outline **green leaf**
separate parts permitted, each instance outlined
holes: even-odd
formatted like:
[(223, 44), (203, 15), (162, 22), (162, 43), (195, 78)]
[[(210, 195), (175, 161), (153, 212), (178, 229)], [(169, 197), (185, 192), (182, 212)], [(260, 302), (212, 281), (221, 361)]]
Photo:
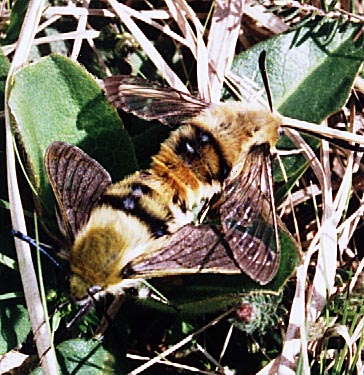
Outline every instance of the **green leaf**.
[(17, 41), (29, 3), (29, 0), (24, 0), (18, 1), (13, 2), (13, 6), (11, 10), (10, 18), (10, 22), (6, 32), (6, 37), (1, 42), (2, 45), (5, 45), (13, 43)]
[(18, 301), (10, 300), (0, 300), (0, 354), (3, 354), (16, 347), (23, 343), (27, 336), (31, 328), (27, 310), (25, 306), (17, 300)]
[(32, 181), (44, 202), (49, 202), (49, 186), (44, 167), (44, 155), (47, 147), (56, 140), (64, 141), (78, 146), (91, 156), (100, 162), (110, 173), (115, 180), (120, 180), (126, 175), (132, 173), (137, 167), (133, 148), (130, 139), (121, 122), (116, 110), (109, 104), (92, 76), (85, 71), (82, 67), (65, 57), (57, 55), (51, 55), (35, 64), (25, 67), (15, 75), (10, 97), (9, 103), (15, 122), (15, 131), (25, 151)]
[(5, 88), (6, 79), (7, 77), (10, 65), (8, 59), (4, 56), (2, 51), (0, 49), (0, 110), (4, 110), (4, 106)]
[[(326, 117), (342, 108), (347, 100), (355, 78), (364, 59), (363, 39), (355, 40), (360, 30), (360, 25), (352, 23), (338, 24), (336, 20), (327, 20), (317, 30), (317, 22), (312, 24), (278, 36), (256, 45), (247, 51), (240, 54), (234, 60), (232, 71), (239, 76), (255, 77), (260, 87), (263, 87), (258, 65), (258, 61), (261, 51), (266, 50), (267, 55), (266, 67), (275, 108), (283, 115), (301, 120), (317, 123), (321, 123)], [(307, 163), (301, 155), (282, 158), (288, 177), (295, 175), (298, 169), (303, 170)], [(278, 148), (292, 149), (292, 143), (288, 144), (285, 136), (278, 143)], [(282, 181), (281, 173), (275, 171), (274, 175), (276, 181)], [(310, 146), (316, 148), (319, 143), (310, 141)], [(336, 33), (331, 32), (333, 27), (337, 28)]]
[[(73, 340), (64, 341), (56, 347), (57, 357), (61, 375), (92, 375), (115, 374), (120, 372), (115, 370), (113, 356), (107, 351), (103, 347), (100, 341), (94, 340), (75, 339)], [(32, 375), (42, 375), (43, 373), (40, 367), (31, 372)]]
[(93, 375), (112, 374), (117, 373), (113, 366), (114, 366), (114, 360), (112, 355), (104, 349), (100, 342), (96, 340), (85, 340), (77, 339), (73, 340), (64, 341), (56, 347), (58, 362), (61, 368), (62, 374)]
[(364, 59), (364, 51), (362, 37), (356, 42), (354, 38), (360, 30), (360, 25), (352, 23), (341, 25), (331, 39), (326, 38), (329, 26), (338, 21), (328, 20), (319, 30), (315, 31), (317, 23), (278, 36), (258, 44), (235, 58), (232, 71), (237, 74), (255, 78), (263, 88), (258, 65), (258, 59), (262, 50), (267, 50), (267, 57), (266, 66), (275, 108), (283, 115), (311, 122), (320, 123), (329, 115), (338, 110), (345, 104), (356, 76)]

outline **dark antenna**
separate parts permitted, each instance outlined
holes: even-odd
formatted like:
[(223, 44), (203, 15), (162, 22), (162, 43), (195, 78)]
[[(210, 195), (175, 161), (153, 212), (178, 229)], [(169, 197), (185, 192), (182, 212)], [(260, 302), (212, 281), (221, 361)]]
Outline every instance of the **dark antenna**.
[(268, 102), (271, 112), (273, 112), (273, 104), (269, 81), (266, 69), (266, 57), (267, 53), (266, 50), (262, 50), (259, 57), (259, 67), (260, 71), (263, 81), (264, 86), (267, 96)]
[(60, 269), (65, 273), (68, 275), (68, 273), (57, 260), (53, 257), (41, 246), (32, 238), (28, 236), (17, 230), (12, 230), (11, 232), (13, 236), (27, 243), (35, 248), (38, 248), (42, 254), (46, 256), (54, 265)]
[[(316, 138), (325, 140), (339, 147), (344, 149), (359, 152), (364, 152), (364, 147), (357, 144), (352, 144), (347, 141), (338, 139), (333, 139), (327, 136), (319, 135), (313, 132), (307, 131), (309, 130), (304, 130), (300, 129), (299, 131), (302, 133), (313, 136)], [(265, 89), (269, 106), (272, 113), (273, 111), (273, 104), (271, 92), (266, 67), (266, 58), (267, 54), (266, 50), (262, 50), (259, 56), (259, 67)], [(286, 126), (289, 127), (289, 125)]]

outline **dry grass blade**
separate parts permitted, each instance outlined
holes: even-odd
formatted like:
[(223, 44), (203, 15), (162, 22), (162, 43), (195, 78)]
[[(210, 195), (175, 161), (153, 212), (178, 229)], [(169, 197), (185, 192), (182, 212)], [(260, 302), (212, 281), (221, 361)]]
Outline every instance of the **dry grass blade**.
[[(59, 34), (51, 36), (44, 37), (40, 37), (33, 40), (32, 46), (36, 46), (44, 44), (47, 44), (63, 40), (73, 40), (77, 39), (81, 40), (85, 39), (90, 40), (97, 38), (101, 34), (95, 30), (86, 30), (78, 32), (77, 31)], [(4, 55), (8, 55), (14, 51), (17, 47), (17, 43), (13, 43), (3, 47), (2, 48)]]
[[(49, 327), (46, 323), (45, 316), (39, 292), (37, 281), (29, 247), (25, 242), (19, 240), (15, 240), (19, 269), (21, 276), (26, 302), (39, 356), (44, 374), (49, 375), (58, 373), (57, 363), (54, 350), (52, 346)], [(16, 174), (13, 139), (9, 107), (5, 104), (6, 142), (7, 166), (9, 202), (11, 210), (12, 227), (26, 234), (26, 227)], [(11, 87), (13, 73), (27, 61), (28, 56), (40, 19), (45, 3), (41, 1), (30, 1), (27, 13), (20, 34), (16, 51), (11, 65), (5, 90), (7, 103)]]
[(282, 116), (282, 126), (296, 129), (304, 132), (306, 131), (319, 136), (321, 135), (328, 138), (344, 140), (344, 141), (356, 143), (360, 145), (364, 145), (364, 138), (362, 135), (356, 134), (351, 133), (351, 132), (334, 129), (328, 127), (310, 123)]
[(277, 34), (285, 32), (289, 30), (289, 28), (282, 20), (282, 19), (270, 12), (267, 12), (267, 8), (261, 5), (254, 0), (250, 0), (246, 1), (245, 8), (245, 14), (252, 18), (259, 24), (263, 26), (268, 29), (271, 33)]
[(125, 25), (138, 42), (142, 48), (149, 57), (156, 67), (161, 73), (166, 80), (170, 85), (170, 86), (183, 92), (188, 92), (185, 86), (179, 78), (169, 66), (159, 53), (154, 46), (148, 39), (132, 19), (132, 16), (128, 7), (120, 3), (115, 0), (108, 0), (108, 2)]
[[(83, 39), (81, 38), (75, 38), (73, 45), (73, 47), (71, 57), (72, 60), (76, 61), (81, 49)], [(77, 32), (81, 33), (86, 31), (87, 23), (87, 14), (83, 14), (85, 15), (80, 15), (79, 18), (77, 26)], [(89, 0), (84, 0), (83, 3), (83, 8), (86, 9), (89, 7)]]
[(296, 374), (296, 365), (298, 356), (301, 352), (303, 356), (303, 374), (309, 374), (309, 368), (307, 354), (307, 344), (305, 318), (306, 314), (305, 293), (307, 271), (309, 260), (315, 251), (311, 251), (310, 253), (306, 254), (305, 263), (297, 268), (296, 274), (297, 278), (295, 295), (291, 307), (289, 323), (285, 338), (279, 363), (278, 373), (290, 375)]
[[(194, 57), (197, 58), (197, 47), (196, 36), (191, 27), (188, 21), (188, 17), (192, 14), (193, 16), (194, 14), (186, 3), (182, 1), (166, 1), (170, 14), (176, 22), (183, 35), (184, 44), (189, 47), (190, 50)], [(194, 24), (196, 29), (196, 33), (202, 33), (203, 29), (198, 19), (194, 16), (192, 20)], [(177, 39), (171, 35), (176, 41), (180, 41)]]
[[(185, 370), (191, 372), (195, 374), (210, 375), (216, 375), (216, 371), (207, 371), (201, 370), (195, 367), (180, 364), (171, 362), (164, 359), (159, 359), (157, 363), (160, 364), (171, 367), (174, 367), (180, 370)], [(133, 360), (146, 361), (151, 360), (151, 359), (147, 357), (143, 357), (136, 355), (131, 354), (127, 354), (127, 357)]]
[(208, 54), (211, 64), (209, 74), (209, 80), (211, 87), (211, 97), (213, 102), (219, 102), (221, 91), (224, 81), (225, 74), (230, 70), (231, 64), (234, 57), (236, 45), (240, 31), (241, 20), (244, 13), (243, 9), (244, 1), (240, 0), (235, 0), (230, 2), (228, 7), (226, 1), (216, 1), (209, 34), (208, 46)]
[(322, 193), (322, 217), (321, 221), (322, 235), (320, 239), (320, 246), (311, 295), (309, 295), (310, 305), (308, 317), (309, 322), (313, 322), (317, 319), (326, 303), (327, 299), (333, 292), (336, 270), (336, 257), (337, 241), (335, 217), (333, 207), (331, 183), (331, 174), (329, 162), (329, 153), (327, 141), (322, 141), (322, 159), (323, 169), (318, 172), (314, 171), (319, 180)]
[[(186, 40), (190, 42), (189, 44), (194, 46), (194, 51), (191, 51), (196, 59), (197, 65), (197, 71), (198, 89), (200, 97), (206, 101), (211, 101), (211, 96), (208, 75), (208, 69), (209, 61), (206, 47), (203, 38), (203, 28), (199, 20), (187, 3), (183, 0), (179, 0), (177, 1), (166, 1), (168, 8), (182, 32)], [(190, 19), (195, 28), (195, 34), (189, 24)]]
[[(280, 363), (280, 371), (286, 371), (294, 373), (296, 360), (297, 356), (301, 353), (303, 357), (303, 369), (304, 373), (309, 373), (309, 369), (307, 353), (306, 322), (305, 291), (306, 281), (307, 275), (308, 261), (316, 250), (316, 246), (312, 246), (313, 242), (306, 256), (304, 265), (297, 268), (297, 280), (296, 291), (291, 310), (289, 324), (282, 353), (282, 357)], [(315, 316), (320, 313), (326, 302), (326, 291), (332, 289), (331, 280), (327, 280), (324, 272), (327, 261), (323, 252), (319, 253), (318, 266), (316, 270), (313, 292), (310, 296), (306, 297), (311, 301), (307, 319), (311, 322), (315, 320)], [(310, 164), (321, 185), (321, 190), (327, 194), (328, 190), (327, 183), (323, 169), (317, 158), (311, 149), (295, 131), (291, 130), (286, 130), (287, 134), (297, 147), (301, 149), (305, 157)], [(328, 227), (331, 223), (323, 223), (318, 234), (326, 233), (321, 229)]]
[(227, 311), (219, 316), (211, 322), (202, 327), (179, 342), (171, 347), (167, 350), (154, 358), (150, 360), (143, 365), (132, 371), (127, 375), (136, 375), (141, 373), (150, 367), (157, 363), (163, 358), (165, 358), (179, 349), (206, 330), (216, 324), (223, 319), (232, 313), (236, 308), (232, 308)]

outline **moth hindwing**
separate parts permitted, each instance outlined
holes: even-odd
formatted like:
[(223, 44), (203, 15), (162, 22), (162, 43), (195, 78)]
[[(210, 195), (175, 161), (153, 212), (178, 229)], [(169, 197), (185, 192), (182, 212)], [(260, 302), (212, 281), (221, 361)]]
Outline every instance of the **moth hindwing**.
[(57, 201), (59, 218), (58, 222), (61, 230), (65, 238), (71, 243), (83, 225), (88, 220), (91, 210), (99, 198), (111, 183), (111, 179), (109, 173), (97, 162), (77, 147), (68, 144), (64, 142), (54, 142), (48, 147), (45, 157), (45, 163), (47, 175)]

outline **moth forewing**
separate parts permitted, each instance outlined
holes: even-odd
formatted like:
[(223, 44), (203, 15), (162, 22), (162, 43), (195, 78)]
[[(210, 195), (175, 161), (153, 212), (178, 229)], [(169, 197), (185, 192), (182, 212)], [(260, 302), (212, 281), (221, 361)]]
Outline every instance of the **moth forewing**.
[(180, 125), (183, 121), (196, 115), (209, 106), (209, 104), (192, 96), (169, 87), (165, 87), (157, 83), (130, 76), (112, 76), (105, 79), (105, 90), (109, 101), (116, 107), (132, 113), (143, 119), (150, 120), (156, 119), (167, 125)]
[(240, 173), (232, 179), (228, 178), (225, 183), (223, 194), (226, 198), (220, 208), (222, 226), (225, 233), (225, 238), (229, 245), (236, 261), (240, 268), (254, 280), (263, 285), (271, 281), (278, 270), (280, 258), (280, 249), (277, 218), (275, 209), (272, 180), (270, 146), (268, 142), (258, 145), (253, 145), (247, 155)]
[(60, 216), (59, 221), (60, 228), (64, 228), (64, 235), (69, 242), (72, 242), (82, 226), (88, 220), (91, 210), (99, 198), (111, 183), (111, 178), (108, 172), (97, 162), (76, 146), (70, 145), (64, 142), (54, 142), (48, 148), (46, 152), (45, 159), (46, 172), (56, 199)]

